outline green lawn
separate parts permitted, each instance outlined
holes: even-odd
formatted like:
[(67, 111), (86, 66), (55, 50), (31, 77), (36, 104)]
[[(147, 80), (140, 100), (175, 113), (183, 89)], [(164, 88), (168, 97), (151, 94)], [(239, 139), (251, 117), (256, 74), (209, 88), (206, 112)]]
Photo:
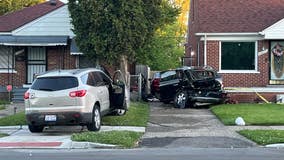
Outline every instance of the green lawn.
[[(102, 118), (102, 121), (103, 125), (108, 125), (115, 126), (119, 125), (124, 126), (146, 126), (149, 116), (149, 105), (146, 103), (131, 103), (131, 105), (128, 112), (123, 116), (107, 116)], [(4, 126), (23, 125), (27, 125), (27, 124), (24, 112), (21, 112), (14, 115), (8, 116), (0, 119), (0, 126)]]
[(5, 137), (10, 135), (4, 133), (0, 133), (0, 138)]
[(0, 126), (10, 126), (21, 125), (25, 125), (27, 124), (25, 116), (25, 113), (24, 112), (20, 112), (14, 115), (9, 116), (1, 118), (0, 121)]
[(225, 105), (220, 105), (212, 107), (211, 109), (214, 114), (226, 125), (234, 125), (235, 123), (235, 119), (238, 117), (242, 117), (246, 123), (246, 125), (284, 125), (284, 105), (274, 104), (223, 104)]
[(0, 105), (10, 104), (9, 103), (9, 102), (5, 100), (0, 100)]
[(4, 110), (6, 107), (2, 105), (0, 105), (0, 110)]
[(123, 116), (109, 116), (103, 117), (102, 122), (103, 120), (103, 125), (120, 126), (143, 126), (143, 127), (147, 126), (147, 122), (149, 117), (149, 105), (146, 103), (131, 103), (131, 105), (129, 109), (125, 115)]
[(111, 144), (118, 145), (124, 148), (131, 148), (137, 146), (140, 138), (143, 134), (143, 133), (127, 131), (110, 131), (106, 132), (86, 132), (75, 134), (72, 135), (71, 138), (73, 141), (83, 141), (99, 143), (107, 144)]
[(6, 108), (5, 105), (9, 103), (10, 102), (6, 101), (0, 100), (0, 110), (2, 110)]
[[(75, 141), (85, 141), (98, 143), (111, 144), (118, 145), (125, 148), (131, 148), (136, 146), (143, 133), (127, 131), (110, 131), (108, 132), (86, 132), (75, 134), (72, 135), (71, 139)], [(103, 117), (103, 124), (106, 125), (117, 126), (115, 125), (122, 126), (143, 126), (145, 127), (149, 118), (149, 105), (145, 103), (131, 103), (131, 105), (126, 115), (122, 116), (111, 116)]]
[(260, 145), (265, 145), (279, 143), (284, 143), (284, 130), (241, 130), (243, 131), (239, 131), (238, 133), (244, 136)]

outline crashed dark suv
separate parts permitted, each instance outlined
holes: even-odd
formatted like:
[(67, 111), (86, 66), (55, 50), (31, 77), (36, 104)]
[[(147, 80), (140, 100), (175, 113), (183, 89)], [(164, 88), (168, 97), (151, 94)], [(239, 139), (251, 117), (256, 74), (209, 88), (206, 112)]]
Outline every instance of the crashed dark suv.
[(159, 86), (160, 91), (159, 96), (160, 101), (167, 103), (174, 101), (175, 107), (179, 108), (194, 107), (198, 103), (206, 103), (213, 104), (222, 103), (225, 101), (226, 95), (225, 91), (222, 88), (222, 83), (220, 79), (215, 70), (210, 67), (183, 67), (173, 70), (165, 71), (161, 73), (160, 85)]

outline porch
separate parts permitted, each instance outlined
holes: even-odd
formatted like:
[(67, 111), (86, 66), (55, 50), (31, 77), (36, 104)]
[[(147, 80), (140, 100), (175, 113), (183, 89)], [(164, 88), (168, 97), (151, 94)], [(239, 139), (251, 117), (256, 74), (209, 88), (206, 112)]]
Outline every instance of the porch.
[(242, 103), (264, 103), (268, 102), (275, 103), (284, 103), (284, 85), (269, 85), (266, 87), (225, 87), (226, 92), (227, 90), (228, 95), (230, 98), (231, 102)]

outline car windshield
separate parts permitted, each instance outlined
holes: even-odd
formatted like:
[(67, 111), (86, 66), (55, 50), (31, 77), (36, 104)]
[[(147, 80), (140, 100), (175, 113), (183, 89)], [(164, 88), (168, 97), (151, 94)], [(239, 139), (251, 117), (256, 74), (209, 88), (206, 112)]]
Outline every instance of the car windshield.
[(40, 78), (37, 78), (31, 87), (31, 89), (37, 90), (48, 91), (55, 91), (67, 89), (71, 88), (78, 87), (78, 81), (76, 77), (44, 77)]

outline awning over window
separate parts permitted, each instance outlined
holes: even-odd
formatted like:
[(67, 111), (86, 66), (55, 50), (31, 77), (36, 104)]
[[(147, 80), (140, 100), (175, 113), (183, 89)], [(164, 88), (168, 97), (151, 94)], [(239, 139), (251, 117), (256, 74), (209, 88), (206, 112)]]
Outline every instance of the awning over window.
[(54, 46), (67, 45), (68, 36), (17, 36), (5, 35), (1, 35), (0, 38), (0, 45), (13, 46)]
[(71, 42), (71, 55), (82, 55), (83, 54), (79, 49), (76, 44), (74, 37)]

